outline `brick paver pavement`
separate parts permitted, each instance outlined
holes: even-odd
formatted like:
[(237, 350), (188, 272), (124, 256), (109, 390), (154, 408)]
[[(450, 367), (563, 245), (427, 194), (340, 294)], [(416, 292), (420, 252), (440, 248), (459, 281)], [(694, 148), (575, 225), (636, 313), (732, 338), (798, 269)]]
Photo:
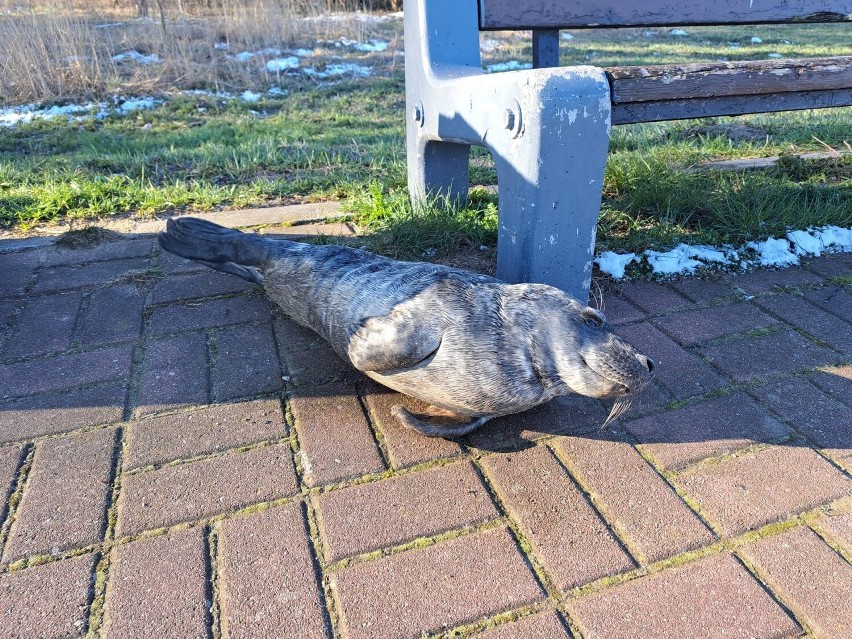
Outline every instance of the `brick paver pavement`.
[(656, 361), (658, 377), (630, 413), (606, 430), (600, 429), (608, 404), (570, 396), (526, 413), (503, 418), (458, 441), (425, 438), (399, 427), (389, 414), (394, 403), (417, 404), (366, 379), (343, 363), (322, 341), (272, 308), (255, 286), (162, 253), (148, 234), (74, 251), (43, 244), (0, 251), (0, 639), (15, 637), (293, 637), (319, 639), (451, 637), (497, 639), (680, 637), (852, 637), (852, 254), (828, 255), (785, 270), (623, 285), (604, 299), (611, 324)]

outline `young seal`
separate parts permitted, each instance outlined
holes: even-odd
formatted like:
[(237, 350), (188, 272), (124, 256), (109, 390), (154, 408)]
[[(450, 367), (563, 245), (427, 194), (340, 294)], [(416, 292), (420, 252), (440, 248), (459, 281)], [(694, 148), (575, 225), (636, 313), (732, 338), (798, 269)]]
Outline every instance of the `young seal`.
[(507, 284), (490, 277), (436, 264), (395, 261), (357, 249), (333, 245), (316, 246), (244, 233), (195, 218), (169, 219), (166, 231), (157, 237), (164, 250), (262, 285), (270, 298), (292, 318), (325, 338), (340, 357), (375, 381), (439, 408), (430, 415), (415, 415), (399, 405), (393, 409), (396, 417), (406, 426), (428, 436), (458, 437), (472, 431), (495, 417), (520, 412), (571, 392), (598, 398), (617, 398), (606, 424), (622, 414), (653, 372), (653, 362), (608, 330), (602, 312), (583, 305), (560, 290), (543, 284)]

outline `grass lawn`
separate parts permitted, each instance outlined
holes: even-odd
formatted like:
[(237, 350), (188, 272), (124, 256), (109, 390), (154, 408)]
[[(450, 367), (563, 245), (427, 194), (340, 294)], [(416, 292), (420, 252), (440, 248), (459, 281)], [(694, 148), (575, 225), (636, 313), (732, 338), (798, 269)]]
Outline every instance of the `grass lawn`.
[[(0, 129), (0, 228), (22, 232), (37, 225), (71, 219), (93, 220), (118, 214), (146, 215), (342, 198), (369, 234), (370, 248), (401, 257), (420, 258), (496, 241), (496, 198), (483, 190), (474, 191), (469, 209), (448, 212), (428, 205), (412, 210), (406, 197), (403, 70), (397, 57), (384, 55), (369, 77), (317, 80), (301, 74), (281, 74), (274, 79), (287, 95), (263, 95), (258, 102), (171, 91), (156, 109), (76, 121), (60, 118)], [(852, 151), (852, 108), (613, 127), (597, 246), (602, 250), (667, 248), (679, 242), (723, 244), (781, 235), (788, 229), (827, 224), (852, 227), (852, 155), (809, 162), (786, 158), (771, 170), (737, 171), (689, 170), (697, 164), (712, 160), (792, 154), (808, 151)], [(672, 36), (665, 30), (583, 31), (562, 44), (563, 64), (647, 64), (707, 60), (852, 54), (846, 25), (804, 25), (795, 27), (691, 28), (688, 36)], [(486, 63), (530, 58), (529, 42), (510, 34), (486, 34)], [(471, 157), (471, 182), (486, 185), (497, 183), (492, 162), (486, 151), (475, 149)], [(370, 64), (368, 53), (358, 59)]]

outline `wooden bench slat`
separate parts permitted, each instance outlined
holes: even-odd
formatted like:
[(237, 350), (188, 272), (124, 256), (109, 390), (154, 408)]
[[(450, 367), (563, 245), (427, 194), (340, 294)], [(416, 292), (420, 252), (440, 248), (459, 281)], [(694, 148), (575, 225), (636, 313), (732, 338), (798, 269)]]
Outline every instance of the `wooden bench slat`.
[(788, 22), (824, 22), (852, 20), (852, 2), (848, 0), (730, 0), (638, 0), (627, 2), (619, 0), (511, 0), (479, 0), (480, 30), (581, 28), (596, 27), (635, 27), (773, 23)]
[(616, 67), (606, 69), (612, 92), (612, 100), (614, 104), (683, 99), (710, 98), (729, 96), (744, 96), (791, 93), (808, 91), (852, 88), (852, 55), (834, 58), (824, 58), (735, 62), (729, 63)]
[(828, 91), (809, 91), (792, 93), (745, 96), (728, 96), (712, 98), (683, 99), (649, 102), (639, 102), (616, 104), (612, 105), (611, 124), (625, 124), (720, 116), (789, 111), (817, 108), (852, 106), (852, 88)]

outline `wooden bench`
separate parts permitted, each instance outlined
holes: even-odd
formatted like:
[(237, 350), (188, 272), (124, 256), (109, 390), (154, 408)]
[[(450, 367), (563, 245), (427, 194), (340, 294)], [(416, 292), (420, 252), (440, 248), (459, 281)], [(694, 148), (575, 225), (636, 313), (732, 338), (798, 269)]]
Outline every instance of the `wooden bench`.
[[(559, 28), (633, 27), (848, 21), (852, 18), (852, 0), (680, 0), (636, 0), (628, 3), (609, 0), (405, 0), (405, 30), (408, 183), (413, 199), (440, 196), (464, 203), (467, 197), (469, 148), (472, 144), (487, 147), (494, 158), (499, 186), (498, 278), (511, 282), (543, 282), (562, 288), (582, 301), (588, 298), (596, 231), (611, 124), (851, 105), (852, 101), (852, 57), (609, 68), (586, 66), (558, 67)], [(533, 70), (483, 74), (479, 48), (479, 30), (533, 30)]]

